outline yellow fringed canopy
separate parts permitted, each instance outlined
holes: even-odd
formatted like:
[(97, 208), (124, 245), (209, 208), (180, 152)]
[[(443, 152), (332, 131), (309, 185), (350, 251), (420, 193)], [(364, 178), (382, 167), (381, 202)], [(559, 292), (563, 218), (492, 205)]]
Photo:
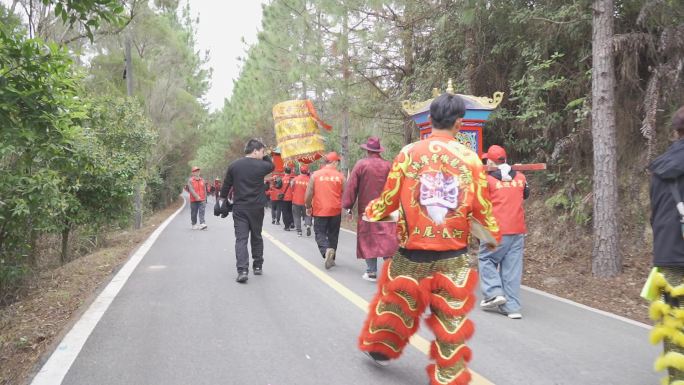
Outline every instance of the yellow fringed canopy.
[(273, 108), (273, 118), (275, 122), (275, 135), (284, 161), (296, 160), (303, 163), (310, 163), (321, 157), (325, 150), (325, 139), (320, 133), (319, 125), (328, 130), (333, 129), (329, 125), (325, 124), (318, 116), (310, 100), (291, 100), (276, 104)]

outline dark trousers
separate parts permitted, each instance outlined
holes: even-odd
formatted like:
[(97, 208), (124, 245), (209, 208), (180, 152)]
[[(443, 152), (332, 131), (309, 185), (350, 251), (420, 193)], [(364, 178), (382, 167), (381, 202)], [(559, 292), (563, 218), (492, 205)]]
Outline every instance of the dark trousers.
[(234, 207), (233, 212), (233, 218), (235, 230), (235, 236), (236, 240), (235, 247), (236, 258), (237, 260), (236, 264), (238, 272), (242, 271), (247, 272), (249, 268), (248, 238), (251, 244), (251, 248), (253, 263), (253, 267), (261, 267), (263, 263), (263, 247), (262, 230), (264, 214), (264, 207), (250, 208), (240, 208)]
[(328, 248), (337, 249), (339, 235), (341, 224), (341, 215), (329, 217), (314, 217), (314, 225), (315, 239), (322, 257), (325, 257), (325, 253)]
[(282, 201), (275, 200), (277, 201), (271, 201), (271, 212), (272, 222), (280, 222), (281, 216), (281, 206), (280, 204)]
[(310, 216), (306, 215), (306, 210), (305, 206), (293, 204), (293, 212), (294, 220), (297, 232), (300, 233), (302, 232), (302, 218), (304, 221), (305, 226), (310, 227), (312, 224), (312, 220)]
[(282, 201), (282, 214), (284, 227), (289, 230), (294, 224), (294, 221), (292, 207), (292, 201)]
[(205, 221), (205, 213), (206, 201), (197, 201), (195, 202), (191, 202), (191, 221), (192, 225), (197, 225), (197, 219), (199, 213), (199, 223), (204, 225)]

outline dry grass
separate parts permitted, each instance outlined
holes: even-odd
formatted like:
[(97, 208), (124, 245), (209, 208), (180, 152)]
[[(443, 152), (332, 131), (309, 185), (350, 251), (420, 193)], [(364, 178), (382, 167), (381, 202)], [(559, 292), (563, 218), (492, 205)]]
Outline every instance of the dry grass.
[(27, 289), (20, 300), (7, 307), (0, 309), (0, 384), (5, 385), (26, 383), (41, 358), (60, 338), (75, 317), (91, 302), (104, 283), (108, 282), (137, 246), (148, 237), (155, 228), (181, 205), (179, 201), (166, 209), (150, 217), (141, 231), (133, 232), (123, 231), (112, 234), (107, 242), (108, 246), (93, 253), (72, 261), (64, 266), (44, 272), (30, 281)]
[(526, 240), (523, 284), (596, 308), (626, 317), (638, 321), (648, 323), (648, 304), (638, 295), (651, 267), (650, 245), (646, 242), (632, 242), (629, 246), (622, 246), (623, 258), (623, 272), (619, 277), (608, 279), (593, 278), (591, 270), (592, 238), (588, 229), (559, 222), (552, 211), (540, 201), (533, 201), (527, 206), (528, 236)]

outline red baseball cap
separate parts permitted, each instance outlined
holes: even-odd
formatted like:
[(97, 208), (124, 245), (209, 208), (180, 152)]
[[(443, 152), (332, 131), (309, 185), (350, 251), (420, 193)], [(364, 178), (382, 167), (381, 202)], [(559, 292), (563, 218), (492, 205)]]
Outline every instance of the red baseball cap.
[(490, 146), (487, 152), (487, 158), (493, 161), (497, 162), (501, 162), (505, 161), (507, 157), (505, 149), (502, 147), (497, 145), (494, 145)]
[(199, 171), (200, 169), (201, 168), (197, 166), (193, 166), (195, 167), (192, 167), (192, 172)]
[(340, 161), (341, 160), (338, 154), (334, 151), (327, 153), (324, 159), (328, 162)]

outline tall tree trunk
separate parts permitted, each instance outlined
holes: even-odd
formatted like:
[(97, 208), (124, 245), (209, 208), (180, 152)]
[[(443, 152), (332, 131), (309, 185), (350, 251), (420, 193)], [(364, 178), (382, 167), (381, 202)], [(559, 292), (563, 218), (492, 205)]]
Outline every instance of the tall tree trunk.
[[(316, 20), (316, 45), (316, 54), (317, 68), (321, 68), (323, 64), (323, 55), (318, 51), (323, 45), (323, 37), (322, 20), (321, 11), (317, 9)], [(321, 99), (321, 85), (319, 81), (315, 81), (314, 84), (314, 97), (317, 104)], [(321, 112), (323, 112), (323, 107), (321, 104)]]
[(8, 222), (5, 222), (0, 225), (0, 252), (2, 252), (3, 247), (5, 239), (7, 235), (7, 234), (5, 230), (7, 228)]
[(593, 223), (594, 239), (592, 265), (593, 275), (600, 277), (611, 277), (621, 273), (622, 264), (619, 246), (617, 219), (618, 185), (616, 167), (617, 160), (614, 98), (615, 79), (612, 43), (613, 35), (613, 18), (614, 0), (593, 0), (593, 23), (592, 46), (593, 61), (592, 78), (592, 128), (594, 171), (593, 178), (594, 200)]
[[(125, 42), (125, 64), (126, 76), (127, 94), (128, 98), (133, 97), (133, 70), (131, 50), (131, 37), (127, 35)], [(142, 226), (142, 190), (143, 190), (141, 186), (142, 180), (136, 184), (134, 191), (134, 228), (139, 230)]]
[(60, 257), (61, 265), (67, 264), (69, 258), (68, 251), (69, 237), (71, 228), (70, 224), (66, 224), (64, 229), (62, 230), (61, 237), (61, 250)]
[(467, 89), (470, 94), (476, 95), (475, 82), (475, 78), (477, 63), (477, 46), (475, 31), (475, 20), (465, 30), (464, 34), (465, 40), (465, 52), (467, 56), (466, 65), (464, 71)]
[(37, 244), (38, 232), (35, 228), (31, 219), (30, 224), (29, 239), (29, 243), (28, 260), (31, 267), (35, 267), (38, 265), (37, 256)]
[[(402, 30), (401, 35), (404, 60), (404, 86), (402, 100), (408, 100), (415, 89), (415, 82), (414, 73), (415, 67), (414, 50), (414, 29), (413, 25), (408, 25), (408, 19), (412, 13), (411, 3), (404, 8), (404, 18), (406, 21), (407, 26)], [(409, 116), (405, 116), (403, 128), (404, 134), (404, 144), (409, 144), (413, 142), (414, 138), (415, 125), (413, 121)]]
[(346, 175), (349, 167), (349, 106), (350, 102), (349, 97), (350, 67), (349, 54), (349, 36), (348, 13), (345, 13), (343, 19), (341, 42), (342, 54), (343, 95), (343, 102), (342, 111), (343, 125), (340, 134), (341, 155), (342, 159), (340, 167), (342, 172)]

